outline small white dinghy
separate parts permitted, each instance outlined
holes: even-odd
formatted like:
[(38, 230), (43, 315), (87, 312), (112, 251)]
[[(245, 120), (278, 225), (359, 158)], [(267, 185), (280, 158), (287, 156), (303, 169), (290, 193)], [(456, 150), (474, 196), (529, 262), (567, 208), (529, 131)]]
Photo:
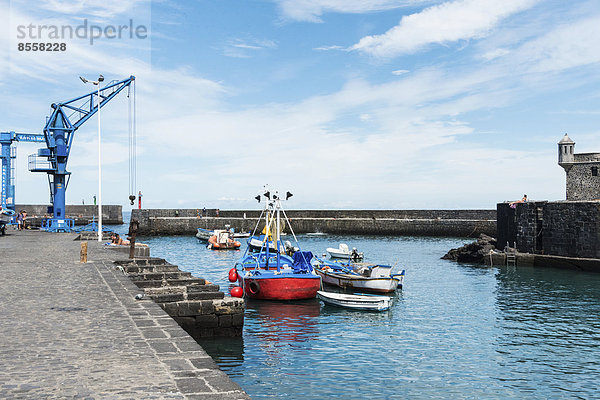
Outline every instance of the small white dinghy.
[(327, 248), (326, 250), (329, 254), (331, 258), (350, 259), (348, 260), (357, 261), (364, 259), (364, 254), (362, 252), (358, 252), (356, 248), (349, 249), (348, 245), (344, 243), (341, 243), (338, 248)]
[(368, 295), (347, 294), (321, 291), (317, 291), (317, 297), (325, 303), (348, 308), (359, 310), (383, 311), (390, 309), (391, 298), (386, 296)]

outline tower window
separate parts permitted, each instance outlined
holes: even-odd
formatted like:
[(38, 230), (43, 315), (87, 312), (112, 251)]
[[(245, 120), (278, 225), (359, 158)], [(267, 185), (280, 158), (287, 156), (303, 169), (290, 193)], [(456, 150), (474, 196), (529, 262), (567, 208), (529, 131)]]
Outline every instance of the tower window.
[(591, 170), (592, 176), (598, 176), (598, 167), (594, 167), (596, 166), (592, 167), (591, 166)]

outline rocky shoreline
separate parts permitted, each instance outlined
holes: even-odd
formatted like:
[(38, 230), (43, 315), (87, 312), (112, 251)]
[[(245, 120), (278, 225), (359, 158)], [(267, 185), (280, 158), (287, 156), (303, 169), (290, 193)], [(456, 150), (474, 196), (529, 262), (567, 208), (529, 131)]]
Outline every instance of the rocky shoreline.
[(452, 249), (440, 259), (450, 260), (458, 262), (473, 263), (484, 263), (484, 257), (496, 248), (496, 239), (490, 236), (481, 233), (476, 241), (455, 249)]

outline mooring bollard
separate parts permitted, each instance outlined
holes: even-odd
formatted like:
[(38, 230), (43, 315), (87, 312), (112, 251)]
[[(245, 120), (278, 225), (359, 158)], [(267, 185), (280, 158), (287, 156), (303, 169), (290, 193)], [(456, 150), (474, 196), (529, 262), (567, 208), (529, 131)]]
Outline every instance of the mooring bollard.
[(88, 242), (86, 241), (82, 241), (81, 243), (80, 258), (80, 262), (83, 263), (87, 263), (87, 258)]
[(133, 259), (135, 255), (135, 244), (137, 232), (139, 228), (139, 221), (133, 218), (130, 222), (129, 230), (128, 235), (129, 235), (128, 239), (130, 242), (130, 248), (129, 259)]

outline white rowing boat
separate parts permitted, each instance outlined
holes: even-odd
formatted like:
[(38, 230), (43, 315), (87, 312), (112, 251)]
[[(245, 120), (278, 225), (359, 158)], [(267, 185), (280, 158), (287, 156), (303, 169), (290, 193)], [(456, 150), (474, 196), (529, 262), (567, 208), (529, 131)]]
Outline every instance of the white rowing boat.
[(364, 255), (362, 252), (358, 252), (356, 248), (349, 249), (348, 245), (344, 243), (341, 243), (338, 248), (327, 248), (326, 250), (329, 254), (331, 258), (348, 259), (354, 261), (358, 261), (364, 259)]
[(318, 291), (316, 296), (325, 303), (358, 310), (363, 310), (382, 311), (390, 309), (391, 298), (385, 296), (365, 295), (347, 294), (330, 292)]

